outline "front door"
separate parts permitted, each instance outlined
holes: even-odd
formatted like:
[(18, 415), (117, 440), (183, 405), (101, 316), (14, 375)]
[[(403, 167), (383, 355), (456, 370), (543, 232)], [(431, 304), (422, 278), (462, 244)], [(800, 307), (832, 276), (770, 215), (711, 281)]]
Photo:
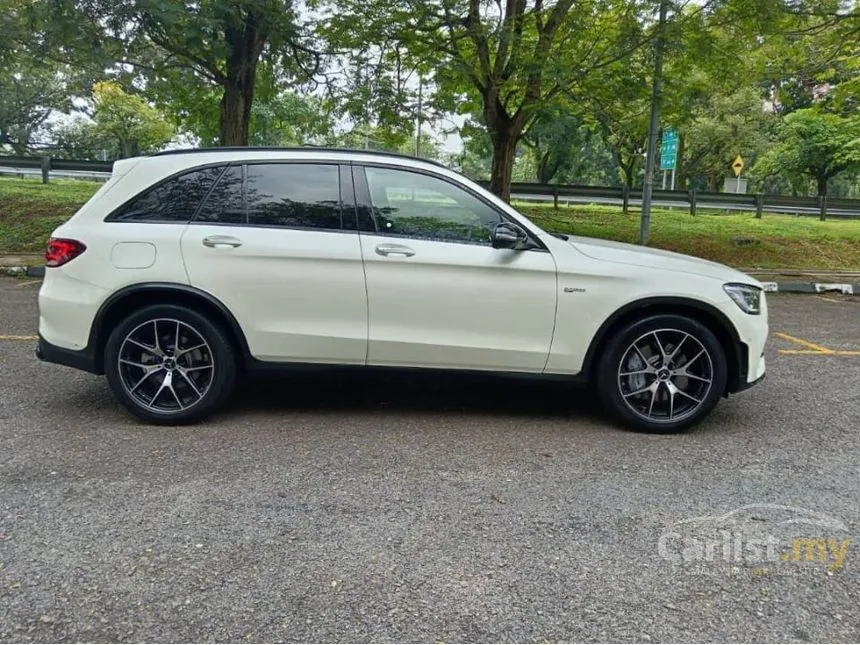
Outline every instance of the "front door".
[(542, 372), (546, 363), (553, 334), (556, 306), (556, 267), (552, 256), (545, 248), (523, 251), (492, 248), (489, 233), (504, 217), (498, 209), (446, 178), (417, 171), (369, 165), (354, 167), (357, 201), (372, 215), (362, 222), (361, 250), (365, 268), (369, 309), (368, 364), (530, 372)]

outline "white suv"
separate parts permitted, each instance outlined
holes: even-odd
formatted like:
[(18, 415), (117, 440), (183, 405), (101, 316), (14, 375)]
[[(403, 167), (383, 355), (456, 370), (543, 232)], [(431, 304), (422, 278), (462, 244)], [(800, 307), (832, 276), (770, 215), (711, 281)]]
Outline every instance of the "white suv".
[(541, 374), (588, 380), (614, 415), (631, 427), (658, 432), (680, 431), (705, 417), (721, 397), (750, 387), (765, 376), (764, 347), (768, 332), (766, 302), (760, 283), (728, 267), (674, 253), (547, 232), (475, 183), (435, 163), (397, 155), (342, 150), (233, 148), (172, 152), (115, 162), (112, 178), (68, 221), (55, 231), (46, 252), (46, 275), (39, 294), (39, 358), (105, 376), (117, 397), (133, 414), (151, 423), (178, 424), (204, 419), (224, 401), (242, 372), (266, 365), (324, 364)]

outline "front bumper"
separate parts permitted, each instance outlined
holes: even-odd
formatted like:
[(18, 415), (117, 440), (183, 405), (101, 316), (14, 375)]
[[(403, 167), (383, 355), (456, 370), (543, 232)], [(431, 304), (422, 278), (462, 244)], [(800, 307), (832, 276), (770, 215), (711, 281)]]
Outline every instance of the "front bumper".
[(737, 388), (733, 393), (737, 393), (742, 392), (749, 389), (762, 382), (766, 377), (766, 373), (762, 372), (760, 376), (751, 381), (745, 381), (741, 382)]
[(35, 353), (36, 357), (42, 361), (61, 365), (73, 368), (94, 374), (102, 374), (96, 366), (95, 353), (88, 347), (81, 350), (74, 350), (54, 345), (45, 341), (40, 334)]

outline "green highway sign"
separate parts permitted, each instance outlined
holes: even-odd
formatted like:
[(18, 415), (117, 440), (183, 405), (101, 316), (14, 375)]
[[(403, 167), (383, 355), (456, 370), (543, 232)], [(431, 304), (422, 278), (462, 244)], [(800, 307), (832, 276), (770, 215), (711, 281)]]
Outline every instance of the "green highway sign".
[(661, 144), (661, 149), (660, 170), (673, 170), (676, 168), (677, 158), (678, 136), (677, 131), (671, 128), (664, 128)]

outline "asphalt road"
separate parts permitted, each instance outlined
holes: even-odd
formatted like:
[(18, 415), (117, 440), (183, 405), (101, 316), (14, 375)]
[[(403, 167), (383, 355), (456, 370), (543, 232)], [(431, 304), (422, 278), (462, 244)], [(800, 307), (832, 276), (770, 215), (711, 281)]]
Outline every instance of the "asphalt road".
[[(687, 434), (667, 437), (631, 433), (612, 426), (582, 391), (524, 380), (302, 375), (249, 382), (225, 411), (201, 426), (180, 429), (139, 426), (114, 403), (103, 379), (35, 361), (32, 340), (18, 339), (35, 333), (37, 284), (1, 279), (0, 301), (0, 638), (3, 642), (370, 641), (698, 641), (857, 642), (860, 638), (860, 355), (860, 298), (771, 295), (772, 330), (843, 354), (784, 354), (779, 351), (817, 351), (775, 335), (768, 348), (769, 376), (760, 386), (723, 402), (706, 422)], [(792, 560), (792, 546), (771, 559), (737, 563), (731, 554), (756, 534), (777, 541), (799, 535), (824, 541), (824, 559)], [(730, 542), (701, 547), (708, 535)]]

